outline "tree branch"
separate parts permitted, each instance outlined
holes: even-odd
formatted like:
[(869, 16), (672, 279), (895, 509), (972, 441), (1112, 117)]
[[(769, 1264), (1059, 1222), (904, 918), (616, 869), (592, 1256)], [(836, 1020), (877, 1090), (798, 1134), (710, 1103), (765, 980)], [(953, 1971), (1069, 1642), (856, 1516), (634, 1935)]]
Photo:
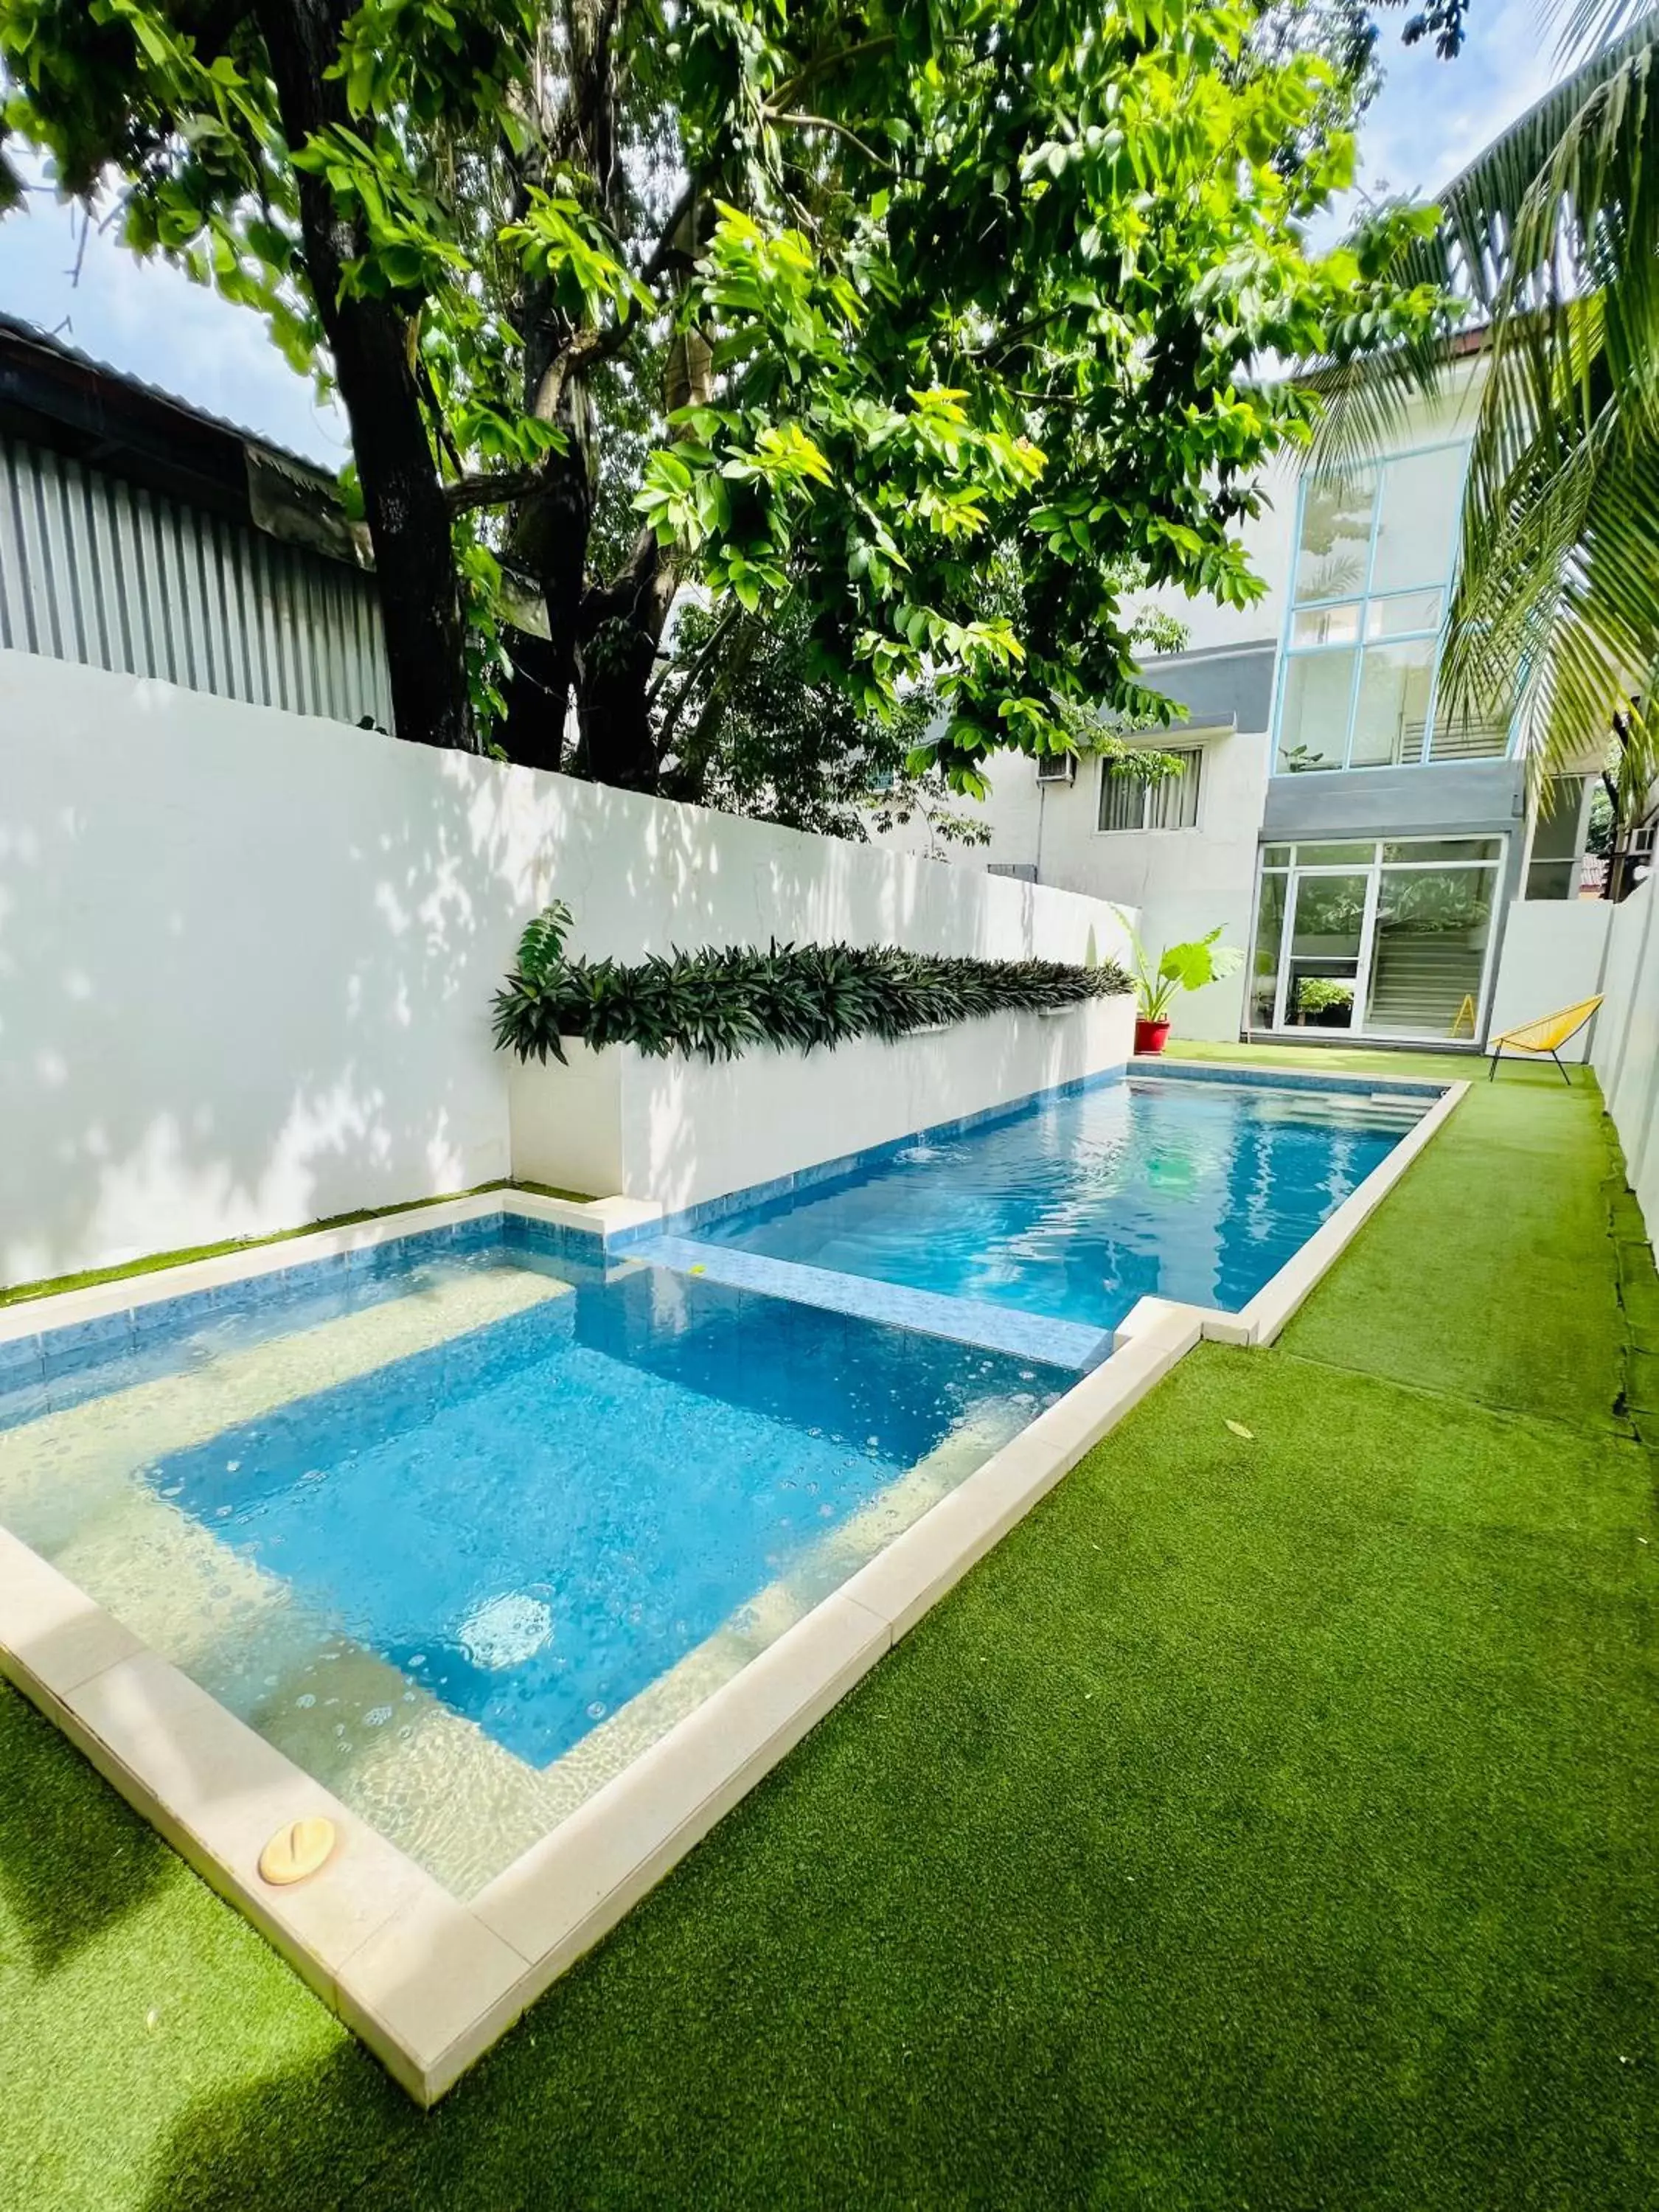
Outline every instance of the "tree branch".
[(775, 124), (793, 125), (803, 128), (824, 130), (840, 137), (859, 149), (870, 162), (885, 173), (896, 174), (894, 165), (878, 154), (851, 128), (832, 118), (804, 112), (782, 112), (769, 108), (766, 112), (769, 119)]
[[(667, 722), (665, 733), (675, 727), (689, 692), (741, 611), (735, 600), (714, 627), (693, 659)], [(677, 665), (673, 655), (665, 656), (664, 667), (653, 680), (647, 692), (645, 704), (648, 712)]]
[(516, 471), (498, 471), (464, 477), (442, 486), (443, 497), (451, 514), (454, 514), (480, 507), (511, 504), (536, 489), (543, 480), (544, 466), (538, 464)]
[(792, 100), (807, 84), (847, 61), (890, 50), (897, 44), (895, 34), (885, 34), (867, 39), (818, 58), (809, 63), (775, 90), (773, 104), (777, 106)]
[(655, 246), (641, 272), (641, 281), (647, 285), (653, 283), (665, 271), (676, 252), (678, 234), (696, 204), (700, 191), (700, 181), (694, 174), (688, 180), (671, 210)]

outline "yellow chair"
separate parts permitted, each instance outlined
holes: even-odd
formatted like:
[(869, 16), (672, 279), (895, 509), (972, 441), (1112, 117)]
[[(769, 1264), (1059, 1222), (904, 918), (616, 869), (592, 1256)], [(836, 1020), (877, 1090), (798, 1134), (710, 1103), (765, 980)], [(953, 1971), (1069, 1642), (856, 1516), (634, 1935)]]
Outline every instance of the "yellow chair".
[(1604, 1000), (1600, 994), (1540, 1019), (1501, 1034), (1491, 1041), (1492, 1056), (1489, 1071), (1489, 1082), (1493, 1079), (1504, 1047), (1515, 1052), (1541, 1055), (1548, 1052), (1570, 1088), (1571, 1079), (1559, 1058), (1559, 1048), (1571, 1040), (1589, 1021)]

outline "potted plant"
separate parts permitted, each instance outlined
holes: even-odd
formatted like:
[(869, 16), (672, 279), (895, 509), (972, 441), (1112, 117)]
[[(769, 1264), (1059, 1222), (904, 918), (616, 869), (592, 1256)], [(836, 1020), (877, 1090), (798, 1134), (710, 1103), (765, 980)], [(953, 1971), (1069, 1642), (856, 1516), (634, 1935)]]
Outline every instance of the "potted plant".
[(1137, 1054), (1154, 1054), (1163, 1052), (1170, 1030), (1170, 1008), (1181, 990), (1195, 990), (1236, 972), (1243, 957), (1238, 949), (1220, 945), (1220, 927), (1200, 939), (1164, 947), (1154, 960), (1127, 916), (1122, 916), (1131, 943), (1137, 999), (1134, 1048)]

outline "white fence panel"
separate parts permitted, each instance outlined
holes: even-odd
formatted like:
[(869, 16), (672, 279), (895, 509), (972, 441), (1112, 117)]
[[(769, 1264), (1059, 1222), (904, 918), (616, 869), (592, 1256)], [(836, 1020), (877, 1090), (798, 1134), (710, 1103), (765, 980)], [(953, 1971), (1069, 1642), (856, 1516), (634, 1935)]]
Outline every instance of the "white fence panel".
[[(1122, 951), (1121, 925), (1100, 901), (408, 744), (374, 732), (20, 651), (0, 653), (0, 1283), (27, 1280), (470, 1187), (509, 1172), (507, 1064), (490, 1047), (489, 1003), (526, 919), (556, 894), (576, 911), (575, 948), (626, 959), (668, 946), (830, 938), (996, 957), (1109, 957)], [(930, 1120), (962, 1110), (943, 1098)]]

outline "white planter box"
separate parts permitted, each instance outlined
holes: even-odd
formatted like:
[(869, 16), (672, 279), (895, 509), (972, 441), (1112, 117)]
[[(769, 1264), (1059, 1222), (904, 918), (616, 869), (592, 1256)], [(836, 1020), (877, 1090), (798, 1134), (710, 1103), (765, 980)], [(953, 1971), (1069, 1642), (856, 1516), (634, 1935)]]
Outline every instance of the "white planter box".
[(513, 1176), (593, 1194), (657, 1200), (669, 1212), (1127, 1063), (1133, 1045), (1133, 1000), (1128, 994), (1051, 1013), (1004, 1012), (887, 1043), (870, 1036), (809, 1054), (760, 1048), (733, 1061), (647, 1057), (629, 1045), (595, 1051), (571, 1042), (568, 1066), (512, 1063), (509, 1088)]

